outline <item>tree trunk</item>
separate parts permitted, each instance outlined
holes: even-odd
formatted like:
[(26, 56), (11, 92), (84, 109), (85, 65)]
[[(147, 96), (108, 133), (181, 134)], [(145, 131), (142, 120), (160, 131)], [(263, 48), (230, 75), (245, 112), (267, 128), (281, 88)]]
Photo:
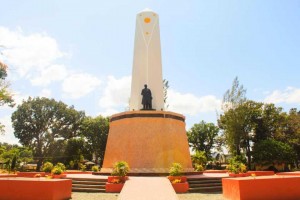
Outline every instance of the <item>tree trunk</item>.
[(36, 171), (39, 172), (40, 172), (42, 166), (43, 160), (44, 159), (40, 158), (37, 163), (37, 166)]
[(251, 157), (250, 146), (250, 142), (251, 141), (247, 140), (246, 150), (247, 160), (248, 169), (251, 170)]

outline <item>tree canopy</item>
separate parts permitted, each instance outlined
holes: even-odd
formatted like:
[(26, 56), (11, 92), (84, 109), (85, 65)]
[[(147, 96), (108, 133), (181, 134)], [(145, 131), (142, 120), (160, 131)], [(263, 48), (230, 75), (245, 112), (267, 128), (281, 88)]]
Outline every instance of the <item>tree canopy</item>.
[(104, 158), (104, 154), (106, 147), (107, 140), (109, 129), (109, 119), (106, 117), (98, 116), (94, 118), (90, 117), (86, 117), (83, 122), (82, 124), (81, 131), (82, 135), (87, 139), (88, 144), (95, 155), (96, 159), (95, 161), (97, 164), (99, 159), (101, 165), (102, 163)]
[(37, 170), (39, 170), (43, 161), (47, 156), (51, 158), (53, 150), (57, 149), (57, 145), (62, 140), (71, 138), (78, 135), (79, 133), (80, 126), (85, 115), (84, 112), (78, 112), (73, 107), (69, 107), (62, 102), (58, 102), (53, 99), (43, 98), (36, 97), (38, 98), (30, 98), (17, 107), (17, 110), (12, 115), (12, 123), (14, 130), (14, 134), (21, 144), (32, 149), (35, 159), (38, 160)]
[(290, 163), (294, 161), (295, 157), (295, 153), (294, 153), (292, 148), (287, 144), (271, 139), (266, 139), (268, 140), (263, 140), (255, 144), (253, 148), (253, 161), (257, 163), (264, 164), (272, 164), (276, 162), (283, 163)]
[(218, 136), (219, 128), (212, 123), (206, 123), (203, 121), (199, 122), (201, 123), (195, 124), (194, 124), (192, 128), (187, 132), (188, 140), (190, 147), (194, 150), (200, 151), (204, 151), (207, 158), (211, 158), (211, 151), (214, 146), (216, 142), (215, 141), (216, 137)]

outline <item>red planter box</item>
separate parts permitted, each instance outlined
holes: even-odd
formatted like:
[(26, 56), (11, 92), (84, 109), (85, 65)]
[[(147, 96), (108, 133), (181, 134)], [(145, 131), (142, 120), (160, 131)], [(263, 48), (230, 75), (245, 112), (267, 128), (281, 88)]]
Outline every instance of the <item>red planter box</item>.
[(115, 179), (116, 180), (120, 180), (120, 182), (124, 183), (127, 179), (128, 181), (128, 176), (123, 177), (117, 176), (108, 176), (108, 181), (107, 182), (109, 183), (113, 183)]
[(105, 186), (106, 192), (111, 193), (120, 193), (124, 185), (124, 183), (116, 184), (110, 183), (106, 183), (106, 188)]
[(18, 177), (14, 178), (0, 178), (0, 189), (1, 193), (0, 195), (0, 199), (11, 200), (41, 200), (39, 199), (48, 200), (56, 200), (71, 199), (72, 181), (67, 179), (57, 179), (35, 178), (25, 178)]
[(255, 174), (255, 176), (263, 176), (274, 175), (274, 171), (249, 171), (247, 172), (249, 176), (252, 176), (252, 174)]
[(246, 177), (250, 175), (247, 173), (238, 173), (240, 174), (229, 173), (229, 176), (232, 177)]
[(227, 170), (205, 170), (204, 173), (226, 173), (229, 171)]
[(189, 186), (188, 182), (183, 182), (185, 183), (178, 183), (172, 184), (173, 187), (176, 193), (185, 193), (189, 190)]
[(17, 172), (17, 177), (35, 177), (36, 174), (40, 174), (42, 176), (40, 177), (45, 177), (45, 172)]
[(58, 174), (54, 174), (53, 173), (52, 178), (58, 179), (62, 178), (66, 178), (66, 174), (62, 174), (56, 175)]
[(223, 178), (222, 181), (223, 195), (224, 199), (235, 200), (295, 200), (300, 200), (300, 177), (284, 176), (286, 177), (276, 176), (259, 176), (257, 177), (231, 178)]
[(171, 182), (177, 179), (178, 181), (178, 179), (181, 180), (181, 183), (187, 182), (187, 177), (185, 176), (169, 176), (167, 177)]

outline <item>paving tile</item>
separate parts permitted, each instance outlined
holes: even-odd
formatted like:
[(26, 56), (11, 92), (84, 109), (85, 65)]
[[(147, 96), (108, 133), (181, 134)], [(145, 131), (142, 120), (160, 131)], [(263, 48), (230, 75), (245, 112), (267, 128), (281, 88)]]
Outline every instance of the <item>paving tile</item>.
[(130, 178), (125, 184), (118, 198), (118, 200), (178, 200), (178, 197), (175, 192), (169, 180), (165, 177), (130, 177)]

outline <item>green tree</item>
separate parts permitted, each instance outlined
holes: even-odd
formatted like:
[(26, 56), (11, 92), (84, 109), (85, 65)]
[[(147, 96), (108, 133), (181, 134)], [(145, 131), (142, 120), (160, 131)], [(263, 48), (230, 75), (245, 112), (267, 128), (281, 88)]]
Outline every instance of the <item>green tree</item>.
[(255, 163), (264, 164), (274, 164), (275, 162), (284, 163), (289, 163), (293, 162), (295, 158), (295, 154), (292, 148), (287, 144), (272, 139), (268, 139), (266, 140), (262, 140), (254, 144), (252, 155), (253, 153), (253, 160)]
[(5, 143), (0, 143), (0, 160), (4, 162), (5, 164), (6, 169), (10, 171), (13, 170), (15, 170), (19, 167), (21, 163), (25, 164), (28, 162), (32, 161), (32, 153), (28, 148), (17, 146), (19, 145), (13, 145)]
[(197, 165), (201, 165), (201, 166), (205, 167), (207, 162), (207, 158), (204, 151), (199, 151), (197, 149), (193, 155), (191, 155), (191, 159), (195, 168)]
[(225, 93), (223, 97), (222, 108), (225, 111), (229, 109), (234, 109), (245, 102), (247, 100), (246, 95), (246, 89), (244, 89), (243, 85), (240, 85), (238, 78), (239, 77), (235, 77), (231, 89), (228, 89)]
[(90, 146), (90, 148), (95, 155), (96, 159), (95, 162), (98, 163), (98, 158), (100, 161), (100, 166), (101, 166), (103, 162), (104, 156), (107, 140), (109, 128), (109, 118), (100, 116), (94, 118), (90, 117), (86, 117), (83, 122), (81, 130), (83, 137), (84, 135), (87, 140), (87, 141)]
[(43, 98), (36, 97), (38, 98), (30, 98), (17, 107), (17, 110), (12, 115), (12, 122), (14, 130), (14, 134), (19, 140), (21, 144), (32, 149), (34, 156), (38, 161), (37, 166), (37, 170), (39, 171), (43, 161), (47, 157), (51, 157), (54, 146), (57, 142), (57, 141), (71, 138), (77, 136), (79, 133), (80, 126), (84, 117), (84, 113), (76, 111), (73, 107), (69, 107), (62, 102), (58, 102), (53, 99)]
[(251, 142), (253, 142), (253, 138), (254, 136), (253, 132), (256, 126), (256, 121), (261, 117), (261, 111), (263, 104), (248, 100), (239, 105), (233, 109), (228, 109), (224, 114), (220, 116), (219, 123), (220, 128), (224, 130), (225, 137), (230, 151), (233, 155), (241, 155), (241, 149), (245, 152), (248, 159), (248, 166), (250, 169), (251, 163)]
[(242, 130), (241, 125), (242, 127), (240, 120), (242, 120), (240, 113), (236, 112), (236, 108), (243, 104), (246, 100), (246, 91), (243, 87), (243, 85), (240, 85), (237, 77), (236, 77), (233, 82), (231, 89), (228, 89), (225, 93), (223, 97), (222, 108), (224, 112), (224, 114), (220, 115), (218, 122), (219, 127), (224, 130), (225, 137), (230, 150), (233, 155), (240, 155), (241, 153), (241, 145)]
[(295, 164), (298, 169), (299, 165), (298, 160), (300, 160), (300, 111), (296, 111), (298, 110), (295, 108), (291, 108), (289, 112), (285, 119), (286, 124), (285, 125), (282, 129), (283, 130), (281, 136), (280, 141), (281, 141), (290, 145), (293, 149), (296, 155), (295, 160)]
[(282, 112), (282, 108), (281, 107), (277, 107), (276, 108), (274, 104), (264, 104), (261, 110), (261, 115), (260, 117), (256, 119), (256, 126), (254, 131), (255, 133), (255, 139), (254, 137), (255, 142), (258, 142), (262, 140), (271, 139), (278, 139), (281, 137), (282, 129), (284, 125), (286, 118), (286, 114)]
[(88, 145), (84, 137), (74, 137), (76, 138), (72, 138), (66, 141), (66, 146), (64, 156), (65, 154), (66, 158), (65, 163), (70, 164), (71, 161), (72, 165), (72, 166), (70, 165), (71, 168), (78, 169), (79, 166), (78, 165), (83, 159), (85, 157), (90, 159), (92, 157), (91, 154), (92, 151), (89, 151), (88, 147), (86, 146)]
[(215, 140), (218, 135), (219, 129), (219, 128), (212, 123), (207, 123), (203, 121), (199, 122), (201, 123), (195, 124), (194, 124), (192, 128), (187, 132), (188, 140), (190, 147), (194, 150), (200, 151), (204, 151), (207, 158), (210, 159), (211, 157), (211, 151), (215, 144)]

